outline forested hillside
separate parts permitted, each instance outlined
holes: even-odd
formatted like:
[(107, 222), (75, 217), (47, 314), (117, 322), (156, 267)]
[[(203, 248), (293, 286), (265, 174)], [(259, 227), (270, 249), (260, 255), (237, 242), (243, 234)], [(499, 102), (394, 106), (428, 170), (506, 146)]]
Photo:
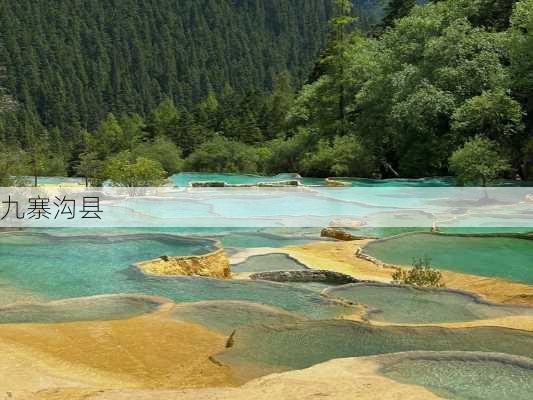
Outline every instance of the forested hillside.
[(324, 43), (330, 6), (328, 1), (318, 0), (111, 0), (3, 0), (0, 15), (0, 61), (6, 69), (5, 87), (25, 106), (36, 111), (46, 127), (66, 128), (79, 121), (83, 127), (94, 128), (108, 111), (149, 113), (167, 95), (177, 104), (192, 105), (206, 95), (210, 89), (219, 94), (227, 84), (237, 91), (270, 88), (276, 73), (287, 70), (298, 80), (305, 79), (310, 66)]
[(152, 171), (158, 179), (181, 169), (254, 173), (297, 172), (313, 176), (342, 175), (377, 177), (398, 176), (408, 177), (456, 174), (466, 181), (486, 183), (487, 179), (530, 175), (533, 163), (532, 119), (533, 101), (533, 0), (443, 0), (426, 3), (414, 0), (391, 0), (382, 6), (378, 0), (317, 0), (131, 0), (111, 1), (53, 0), (6, 0), (2, 1), (0, 63), (4, 68), (0, 138), (5, 177), (21, 173), (82, 175), (97, 183), (126, 171)]

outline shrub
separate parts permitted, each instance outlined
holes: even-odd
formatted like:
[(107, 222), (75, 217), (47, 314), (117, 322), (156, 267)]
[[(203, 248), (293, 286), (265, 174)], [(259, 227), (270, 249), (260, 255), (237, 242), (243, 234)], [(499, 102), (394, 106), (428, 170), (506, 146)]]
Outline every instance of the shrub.
[(230, 140), (221, 136), (218, 136), (213, 139), (199, 146), (187, 159), (185, 164), (185, 168), (191, 171), (206, 172), (256, 173), (261, 172), (260, 167), (265, 161), (261, 158), (265, 156), (262, 150), (253, 146)]
[(132, 151), (134, 157), (141, 157), (159, 162), (168, 175), (172, 175), (180, 171), (183, 166), (183, 161), (181, 157), (181, 150), (171, 141), (167, 138), (163, 137), (159, 137), (154, 140), (155, 141), (138, 144)]
[(109, 160), (105, 168), (105, 174), (112, 182), (113, 186), (132, 187), (142, 187), (159, 186), (164, 184), (166, 173), (159, 162), (149, 159), (141, 157), (134, 158), (129, 151), (124, 151)]
[(510, 166), (506, 158), (502, 156), (496, 143), (480, 136), (476, 137), (465, 143), (463, 147), (455, 151), (450, 158), (450, 168), (457, 176), (458, 181), (462, 184), (471, 183), (476, 184), (480, 184), (484, 187), (491, 181), (497, 178), (510, 169)]
[(409, 285), (420, 287), (431, 287), (440, 288), (445, 286), (442, 280), (442, 275), (440, 271), (436, 270), (431, 267), (431, 259), (427, 257), (414, 259), (412, 266), (413, 268), (408, 270), (400, 269), (393, 273), (392, 277), (394, 281)]
[(371, 175), (375, 168), (375, 163), (372, 156), (365, 149), (356, 136), (347, 135), (345, 136), (337, 136), (331, 141), (324, 139), (320, 140), (315, 151), (306, 154), (301, 163), (301, 168), (304, 173), (309, 176), (344, 176), (367, 177)]

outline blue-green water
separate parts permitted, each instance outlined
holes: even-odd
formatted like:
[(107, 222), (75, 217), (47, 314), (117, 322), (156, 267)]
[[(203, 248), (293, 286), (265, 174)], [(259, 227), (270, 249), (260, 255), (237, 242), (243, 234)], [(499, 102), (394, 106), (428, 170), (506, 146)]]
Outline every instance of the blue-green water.
[[(473, 234), (477, 235), (500, 234), (515, 234), (519, 233), (524, 234), (532, 231), (533, 228), (527, 227), (519, 228), (521, 227), (441, 227), (440, 232), (444, 234)], [(381, 238), (398, 235), (406, 233), (419, 233), (421, 232), (430, 233), (430, 228), (402, 227), (362, 227), (360, 228), (344, 228), (348, 231), (355, 235)]]
[[(175, 186), (184, 187), (188, 186), (192, 182), (223, 182), (233, 185), (251, 185), (264, 182), (275, 182), (293, 180), (299, 180), (303, 185), (316, 186), (323, 186), (327, 184), (324, 178), (301, 177), (297, 174), (289, 173), (284, 173), (273, 176), (266, 176), (239, 174), (221, 173), (204, 173), (184, 172), (174, 175), (170, 179)], [(415, 179), (374, 179), (342, 177), (332, 179), (350, 184), (354, 187), (438, 187), (455, 186), (455, 180), (450, 177), (438, 177)], [(501, 180), (494, 183), (495, 186), (530, 186), (532, 182), (526, 182), (510, 180)]]
[(0, 308), (0, 324), (27, 323), (57, 323), (77, 321), (108, 320), (124, 319), (152, 312), (160, 305), (159, 303), (142, 297), (124, 296), (105, 296), (88, 298), (73, 299), (49, 303), (39, 304), (24, 304), (16, 305)]
[(432, 178), (412, 179), (386, 179), (382, 180), (358, 178), (333, 178), (336, 180), (352, 184), (353, 187), (437, 187), (454, 186), (454, 182), (453, 178), (441, 177), (436, 177)]
[(406, 286), (398, 286), (378, 284), (352, 284), (330, 289), (326, 294), (339, 298), (366, 305), (371, 308), (367, 317), (371, 320), (398, 323), (424, 324), (469, 321), (519, 315), (533, 315), (533, 308), (493, 305), (479, 301), (475, 297), (457, 292), (440, 289), (422, 289)]
[(383, 375), (402, 383), (421, 385), (443, 398), (455, 400), (500, 400), (504, 399), (521, 400), (530, 400), (533, 395), (533, 369), (525, 367), (495, 361), (437, 360), (405, 360), (385, 367), (380, 371)]
[[(260, 183), (274, 182), (294, 180), (297, 180), (303, 183), (303, 178), (296, 174), (287, 173), (270, 176), (246, 175), (223, 173), (196, 173), (184, 172), (175, 175), (170, 178), (174, 185), (180, 187), (186, 187), (192, 182), (224, 182), (231, 185), (252, 185)], [(323, 182), (323, 179), (318, 180)], [(309, 183), (315, 181), (308, 181)]]
[[(266, 374), (283, 369), (302, 369), (335, 358), (355, 357), (411, 351), (469, 351), (496, 352), (533, 358), (533, 333), (524, 331), (503, 328), (485, 327), (462, 329), (452, 329), (432, 327), (380, 327), (354, 322), (337, 320), (339, 321), (306, 321), (289, 324), (272, 326), (255, 326), (237, 330), (233, 347), (218, 355), (217, 359), (223, 362), (231, 363), (242, 377), (249, 378)], [(259, 366), (254, 372), (247, 369), (249, 365)]]
[(503, 278), (508, 280), (533, 284), (533, 240), (505, 237), (496, 237), (484, 236), (474, 237), (450, 235), (438, 235), (415, 233), (389, 238), (385, 240), (372, 242), (365, 247), (365, 252), (387, 263), (410, 265), (414, 258), (429, 257), (434, 267), (475, 275)]
[(291, 236), (279, 236), (262, 232), (244, 233), (235, 232), (221, 235), (213, 236), (212, 237), (218, 240), (223, 244), (225, 248), (236, 248), (241, 249), (263, 247), (277, 248), (286, 246), (299, 245), (311, 242), (313, 238), (306, 238), (299, 236), (289, 237)]
[[(275, 182), (293, 180), (297, 180), (306, 185), (326, 185), (326, 181), (322, 178), (302, 177), (296, 174), (288, 173), (284, 173), (273, 176), (264, 176), (240, 174), (218, 173), (197, 173), (185, 172), (174, 175), (170, 179), (175, 186), (184, 187), (188, 186), (192, 182), (223, 182), (233, 185), (251, 185), (264, 182)], [(355, 187), (434, 187), (453, 186), (454, 182), (452, 178), (438, 178), (410, 179), (389, 179), (381, 180), (358, 178), (332, 178), (339, 181), (350, 183)]]
[[(451, 187), (457, 185), (455, 179), (451, 177), (429, 177), (431, 178), (409, 179), (385, 179), (379, 180), (375, 179), (353, 178), (332, 178), (342, 182), (350, 183), (354, 187)], [(528, 187), (533, 185), (533, 182), (510, 180), (498, 180), (491, 183), (491, 186), (502, 187)]]
[[(192, 182), (224, 182), (231, 185), (252, 185), (260, 183), (277, 182), (281, 181), (298, 180), (301, 184), (311, 186), (323, 186), (327, 184), (324, 178), (302, 177), (294, 173), (283, 173), (272, 176), (265, 176), (241, 174), (221, 173), (205, 173), (184, 172), (173, 175), (169, 178), (172, 185), (180, 187), (186, 187)], [(340, 177), (332, 179), (350, 184), (354, 187), (441, 187), (454, 186), (455, 182), (453, 178), (447, 177), (438, 177), (415, 179), (381, 179), (383, 180), (360, 178)], [(49, 185), (74, 184), (85, 185), (84, 178), (72, 177), (38, 177), (38, 184), (43, 185)], [(494, 186), (509, 186), (513, 187), (520, 186), (532, 186), (533, 182), (529, 182), (509, 180), (499, 180), (494, 183)], [(33, 183), (33, 177), (27, 177), (28, 182)]]
[(316, 240), (323, 240), (320, 236), (320, 229), (313, 230), (292, 228), (281, 230), (274, 228), (245, 228), (241, 227), (237, 228), (184, 228), (180, 227), (178, 228), (68, 228), (41, 229), (35, 228), (27, 232), (44, 233), (53, 232), (54, 236), (66, 237), (71, 236), (78, 236), (127, 235), (134, 235), (139, 234), (146, 235), (170, 235), (185, 236), (194, 239), (210, 239), (220, 241), (225, 249), (231, 248), (240, 249), (263, 247), (278, 248), (286, 246), (306, 244)]
[(260, 325), (271, 325), (297, 322), (304, 319), (297, 314), (289, 313), (283, 310), (252, 303), (223, 301), (217, 301), (215, 302), (209, 302), (195, 303), (180, 305), (173, 314), (175, 318), (203, 325), (208, 328), (222, 333), (228, 335), (237, 329), (247, 326)]
[(278, 271), (289, 271), (306, 269), (306, 267), (302, 264), (285, 254), (268, 254), (266, 255), (261, 255), (249, 257), (247, 260), (241, 263), (232, 265), (232, 272), (255, 272)]
[(2, 234), (0, 238), (0, 279), (18, 288), (38, 294), (51, 300), (120, 293), (156, 295), (168, 298), (177, 302), (189, 302), (207, 300), (240, 300), (272, 305), (312, 318), (331, 318), (344, 313), (350, 313), (351, 309), (324, 298), (314, 291), (287, 287), (281, 284), (247, 281), (228, 281), (202, 278), (180, 277), (173, 278), (149, 277), (130, 267), (132, 263), (165, 255), (180, 255), (201, 254), (212, 249), (212, 243), (204, 240), (181, 238), (170, 235), (141, 235), (65, 237), (57, 237), (44, 234)]

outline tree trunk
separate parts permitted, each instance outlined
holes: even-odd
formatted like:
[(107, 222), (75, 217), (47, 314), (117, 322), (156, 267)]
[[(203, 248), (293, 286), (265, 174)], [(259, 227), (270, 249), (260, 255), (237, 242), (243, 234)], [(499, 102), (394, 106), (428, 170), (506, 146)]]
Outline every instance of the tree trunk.
[(34, 186), (37, 187), (38, 185), (38, 181), (37, 162), (35, 156), (33, 161), (34, 173)]

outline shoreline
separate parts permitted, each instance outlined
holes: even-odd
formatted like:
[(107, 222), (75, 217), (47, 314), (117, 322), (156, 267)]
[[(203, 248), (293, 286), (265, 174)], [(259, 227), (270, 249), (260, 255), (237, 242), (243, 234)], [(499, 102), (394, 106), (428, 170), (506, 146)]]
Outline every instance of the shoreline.
[[(384, 283), (392, 283), (392, 274), (398, 268), (408, 268), (408, 266), (397, 265), (393, 267), (388, 265), (380, 266), (366, 259), (358, 258), (355, 254), (372, 240), (368, 239), (345, 242), (333, 242), (319, 241), (304, 245), (288, 246), (276, 250), (282, 252), (294, 258), (311, 269), (327, 269), (349, 275), (362, 280), (371, 280)], [(492, 278), (455, 272), (439, 269), (443, 276), (443, 280), (447, 288), (473, 293), (490, 302), (505, 304), (528, 305), (533, 307), (533, 285), (508, 281), (500, 278)]]
[(378, 398), (385, 400), (403, 399), (408, 400), (426, 399), (431, 400), (444, 400), (440, 396), (421, 384), (403, 383), (385, 375), (385, 369), (403, 362), (416, 361), (456, 362), (486, 362), (518, 367), (529, 371), (533, 370), (533, 360), (499, 353), (415, 351), (355, 358), (341, 358), (320, 363), (305, 369), (275, 373), (252, 380), (239, 387), (191, 389), (178, 390), (150, 389), (127, 389), (123, 390), (111, 389), (62, 389), (52, 392), (43, 392), (31, 397), (19, 396), (15, 393), (14, 399), (37, 400), (67, 399), (72, 400), (148, 400), (156, 398), (160, 400), (220, 400), (224, 399), (245, 400), (252, 398), (259, 400), (269, 400), (273, 398), (285, 400), (315, 398), (317, 395), (340, 400), (351, 400), (355, 398), (363, 400), (372, 400)]

